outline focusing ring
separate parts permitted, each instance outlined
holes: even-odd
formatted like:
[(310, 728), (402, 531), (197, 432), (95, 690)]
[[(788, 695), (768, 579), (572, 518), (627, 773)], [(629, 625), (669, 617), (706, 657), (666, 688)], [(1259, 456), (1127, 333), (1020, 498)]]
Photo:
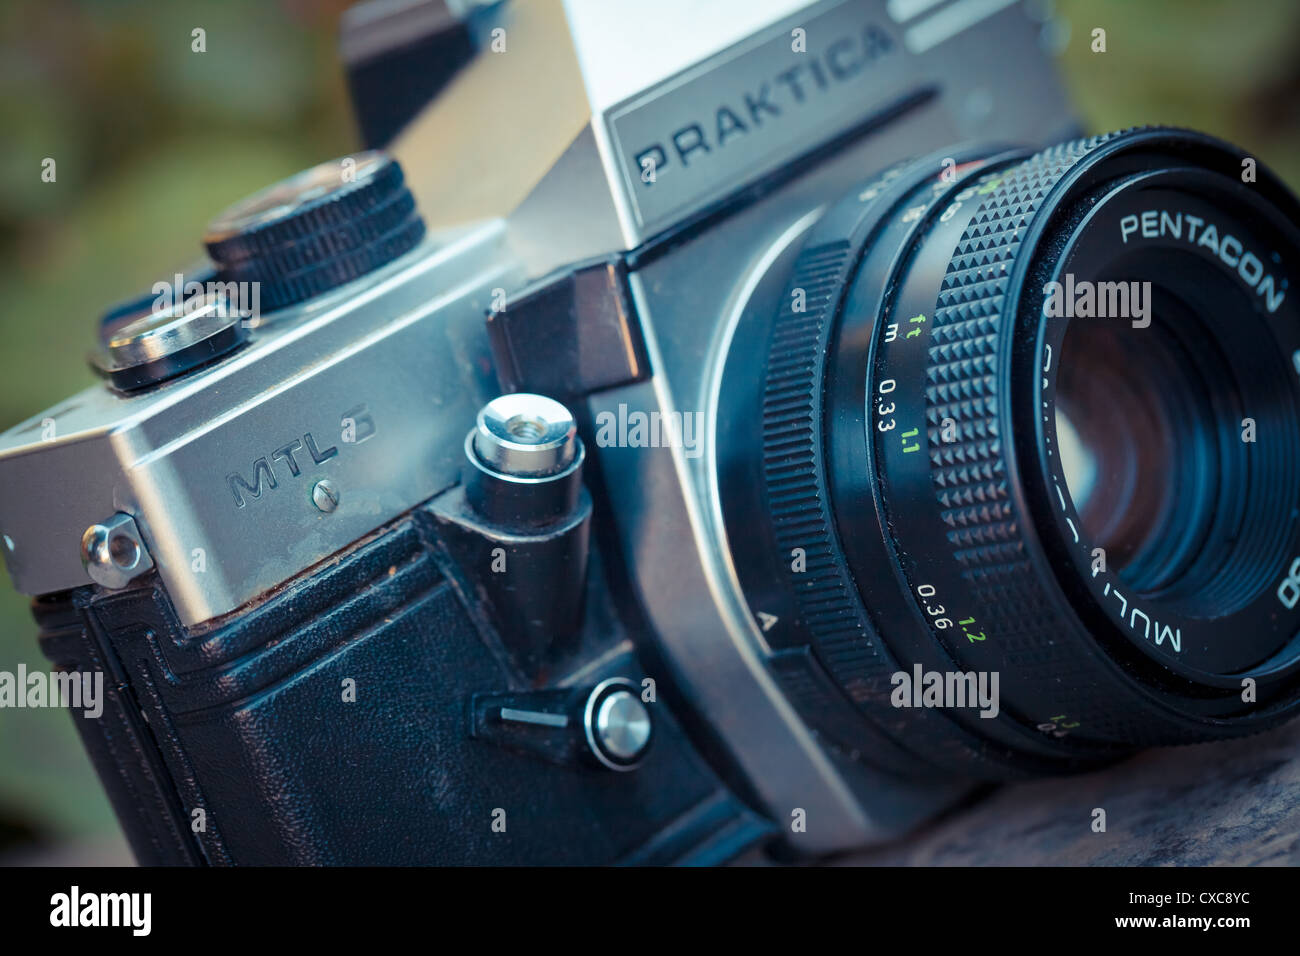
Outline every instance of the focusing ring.
[[(1057, 145), (1013, 167), (985, 186), (986, 192), (947, 263), (933, 314), (925, 370), (925, 442), (934, 494), (952, 558), (969, 589), (972, 606), (960, 613), (974, 618), (982, 635), (1007, 649), (1003, 660), (1017, 684), (1050, 688), (1051, 712), (1023, 714), (1030, 721), (1077, 725), (1091, 736), (1143, 745), (1187, 740), (1188, 729), (1180, 720), (1168, 723), (1137, 705), (1128, 683), (1116, 680), (1115, 668), (1094, 650), (1084, 634), (1065, 638), (1077, 629), (1045, 587), (1027, 533), (1034, 521), (1017, 495), (1011, 439), (1003, 433), (1003, 390), (1010, 380), (1001, 364), (1016, 333), (1015, 305), (1008, 309), (1008, 289), (1021, 280), (1016, 262), (1033, 223), (1057, 185), (1081, 160), (1122, 132)], [(960, 658), (974, 663), (978, 657), (959, 647), (967, 632), (963, 630), (952, 643)], [(944, 431), (956, 427), (957, 440), (945, 440)]]

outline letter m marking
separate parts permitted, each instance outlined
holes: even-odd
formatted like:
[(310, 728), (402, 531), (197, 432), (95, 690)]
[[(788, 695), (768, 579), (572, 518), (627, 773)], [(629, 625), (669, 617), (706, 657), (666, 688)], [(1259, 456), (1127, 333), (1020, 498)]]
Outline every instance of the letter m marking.
[(253, 476), (251, 485), (243, 479), (239, 473), (232, 473), (226, 476), (238, 509), (246, 506), (245, 494), (255, 498), (260, 498), (263, 492), (262, 479), (264, 474), (267, 481), (267, 487), (273, 489), (278, 486), (272, 470), (266, 458), (260, 458), (253, 463)]

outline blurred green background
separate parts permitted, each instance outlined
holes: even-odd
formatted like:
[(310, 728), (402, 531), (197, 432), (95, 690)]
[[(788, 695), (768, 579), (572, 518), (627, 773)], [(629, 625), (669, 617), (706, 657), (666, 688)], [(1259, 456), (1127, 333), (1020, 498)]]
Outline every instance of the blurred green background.
[[(315, 162), (351, 151), (358, 145), (336, 49), (338, 17), (348, 0), (5, 0), (0, 6), (0, 429), (19, 422), (94, 381), (83, 360), (103, 306), (138, 292), (200, 254), (198, 238), (211, 215), (248, 192)], [(1300, 2), (1278, 0), (1059, 0), (1061, 66), (1082, 118), (1091, 131), (1155, 122), (1197, 127), (1235, 142), (1300, 187)], [(106, 800), (66, 713), (56, 710), (0, 711), (0, 859), (128, 860)], [(0, 669), (47, 666), (37, 651), (26, 600), (0, 579)], [(1107, 53), (1091, 53), (1091, 30), (1107, 29)], [(41, 182), (41, 162), (48, 156), (57, 161), (57, 182)], [(191, 52), (191, 30), (206, 30), (206, 53)]]
[[(0, 5), (0, 430), (95, 382), (84, 362), (103, 306), (145, 290), (158, 278), (198, 258), (203, 224), (228, 203), (305, 166), (359, 147), (337, 51), (338, 16), (348, 0), (151, 0), (5, 0)], [(0, 710), (0, 855), (72, 841), (111, 861), (119, 844), (115, 819), (67, 714), (59, 710)], [(0, 669), (13, 671), (19, 662), (48, 669), (38, 650), (26, 599), (13, 592), (6, 576), (0, 576)], [(45, 156), (57, 160), (57, 182), (43, 184), (38, 172)], [(191, 52), (193, 29), (206, 30), (206, 53)]]

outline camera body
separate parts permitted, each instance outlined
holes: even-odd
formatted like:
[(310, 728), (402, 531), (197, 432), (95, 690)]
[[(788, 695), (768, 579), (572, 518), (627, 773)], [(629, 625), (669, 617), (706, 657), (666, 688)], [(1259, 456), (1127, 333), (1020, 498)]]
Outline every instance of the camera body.
[[(720, 863), (760, 846), (813, 857), (896, 838), (962, 797), (974, 778), (909, 776), (825, 729), (826, 714), (850, 708), (814, 652), (778, 641), (785, 611), (753, 605), (740, 588), (720, 496), (719, 432), (745, 412), (720, 398), (728, 355), (780, 310), (803, 241), (828, 205), (908, 156), (961, 157), (964, 141), (1041, 146), (1077, 132), (1036, 21), (1018, 4), (932, 6), (891, 2), (660, 3), (647, 22), (618, 4), (576, 0), (495, 9), (509, 54), (482, 53), (393, 147), (428, 230), (406, 253), (248, 324), (230, 351), (141, 387), (94, 387), (0, 437), (0, 529), (15, 587), (34, 596), (43, 650), (59, 668), (108, 673), (105, 714), (74, 718), (141, 863)], [(549, 396), (572, 415), (563, 467), (514, 477), (475, 465), (475, 436), (493, 429), (478, 413), (501, 393)], [(485, 113), (522, 135), (467, 137), (466, 118)], [(88, 530), (99, 528), (108, 574), (86, 563)], [(517, 114), (551, 103), (534, 142)], [(125, 534), (129, 567), (114, 569), (108, 543)], [(556, 488), (554, 505), (533, 509), (540, 485)]]

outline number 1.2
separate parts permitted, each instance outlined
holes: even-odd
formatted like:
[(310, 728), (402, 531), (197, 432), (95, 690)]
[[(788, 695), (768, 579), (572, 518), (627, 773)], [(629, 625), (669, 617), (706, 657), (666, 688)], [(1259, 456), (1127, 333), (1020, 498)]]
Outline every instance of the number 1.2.
[(962, 627), (965, 635), (971, 643), (983, 642), (987, 637), (982, 631), (973, 634), (969, 628), (970, 626), (975, 624), (975, 618), (968, 618), (958, 622), (958, 625)]

